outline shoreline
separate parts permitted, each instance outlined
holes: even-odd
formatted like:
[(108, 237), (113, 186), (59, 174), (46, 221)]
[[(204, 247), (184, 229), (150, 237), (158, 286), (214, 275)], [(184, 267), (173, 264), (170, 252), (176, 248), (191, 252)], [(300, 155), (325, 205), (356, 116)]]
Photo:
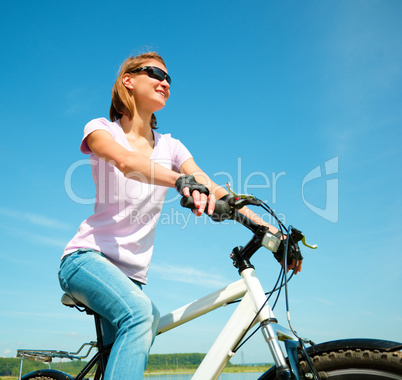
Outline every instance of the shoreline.
[[(224, 368), (223, 373), (233, 373), (231, 374), (240, 373), (256, 373), (260, 372), (262, 373), (268, 370), (272, 366), (268, 364), (267, 365), (245, 366), (232, 366)], [(176, 375), (190, 375), (195, 373), (196, 368), (189, 369), (183, 368), (177, 368), (179, 369), (163, 370), (157, 370), (145, 371), (144, 378), (150, 378), (153, 376)], [(18, 380), (18, 376), (0, 376), (0, 380)]]
[[(264, 372), (271, 368), (271, 365), (267, 364), (268, 365), (250, 366), (226, 367), (221, 373), (249, 373)], [(177, 370), (154, 370), (149, 372), (145, 371), (145, 376), (165, 375), (174, 374), (180, 375), (183, 374), (194, 374), (197, 369), (179, 369)]]

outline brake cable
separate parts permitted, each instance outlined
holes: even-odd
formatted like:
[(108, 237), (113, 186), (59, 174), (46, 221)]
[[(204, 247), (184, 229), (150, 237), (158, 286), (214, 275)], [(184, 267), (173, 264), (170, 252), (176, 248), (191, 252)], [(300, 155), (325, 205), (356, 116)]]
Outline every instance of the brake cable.
[[(242, 343), (242, 341), (253, 325), (258, 316), (261, 311), (265, 306), (275, 291), (279, 290), (279, 295), (280, 293), (280, 289), (284, 286), (282, 285), (276, 289), (275, 288), (282, 276), (282, 273), (283, 269), (281, 268), (279, 275), (273, 290), (272, 291), (267, 293), (269, 295), (262, 306), (260, 308), (247, 328), (243, 334), (240, 338), (237, 345), (236, 345), (232, 351), (235, 353), (261, 328), (261, 325), (257, 326), (257, 327)], [(239, 301), (234, 301), (237, 302)], [(272, 309), (273, 310), (274, 306)]]
[[(259, 200), (253, 196), (249, 195), (236, 195), (230, 188), (230, 183), (227, 183), (227, 189), (235, 198), (239, 204), (244, 203), (244, 205), (249, 204), (253, 204), (261, 206), (266, 211), (275, 219), (278, 224), (281, 235), (284, 236), (284, 229), (286, 232), (286, 244), (283, 251), (283, 257), (282, 261), (284, 264), (281, 269), (280, 273), (272, 291), (265, 293), (268, 296), (264, 303), (258, 311), (248, 327), (242, 336), (239, 340), (239, 344), (234, 347), (233, 352), (237, 352), (261, 327), (260, 324), (242, 343), (242, 341), (247, 333), (251, 328), (262, 309), (263, 309), (275, 291), (278, 291), (277, 296), (271, 310), (273, 311), (278, 301), (283, 287), (285, 288), (285, 300), (287, 321), (291, 331), (300, 342), (303, 342), (303, 339), (299, 337), (291, 325), (290, 316), (290, 312), (288, 292), (288, 283), (295, 273), (298, 262), (297, 258), (292, 273), (288, 279), (286, 268), (287, 268), (287, 260), (290, 238), (294, 244), (294, 242), (290, 232), (293, 228), (292, 226), (286, 227), (278, 218), (273, 210), (264, 202)], [(301, 240), (306, 247), (313, 249), (317, 249), (316, 245), (311, 246), (305, 242), (305, 237), (304, 234)], [(281, 279), (281, 285), (277, 287), (278, 283)], [(230, 303), (241, 302), (237, 300)]]

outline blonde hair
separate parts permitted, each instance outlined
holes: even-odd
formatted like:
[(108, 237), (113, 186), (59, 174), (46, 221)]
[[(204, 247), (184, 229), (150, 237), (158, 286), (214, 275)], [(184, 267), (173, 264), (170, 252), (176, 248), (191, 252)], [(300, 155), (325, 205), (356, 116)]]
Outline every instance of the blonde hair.
[[(116, 80), (112, 89), (112, 97), (109, 115), (111, 121), (115, 121), (119, 119), (125, 114), (131, 121), (133, 119), (135, 111), (134, 101), (133, 101), (131, 92), (123, 85), (123, 76), (131, 71), (143, 66), (145, 62), (151, 60), (151, 59), (156, 60), (166, 66), (166, 65), (161, 56), (155, 52), (148, 52), (134, 57), (130, 57), (125, 60), (121, 66)], [(151, 128), (156, 129), (157, 122), (154, 114), (152, 114), (151, 121)]]

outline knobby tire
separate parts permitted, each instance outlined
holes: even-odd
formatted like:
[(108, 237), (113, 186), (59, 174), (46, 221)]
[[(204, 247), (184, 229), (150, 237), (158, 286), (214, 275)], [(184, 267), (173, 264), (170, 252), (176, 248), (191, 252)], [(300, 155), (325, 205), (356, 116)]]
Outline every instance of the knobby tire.
[[(358, 349), (346, 350), (347, 349), (314, 355), (312, 355), (311, 359), (318, 373), (321, 380), (327, 379), (334, 380), (402, 380), (402, 351), (387, 352), (376, 350), (362, 350)], [(311, 378), (310, 371), (307, 362), (302, 360), (300, 366), (302, 372), (301, 379), (307, 379)], [(277, 380), (275, 372), (269, 371), (260, 377), (260, 380)]]
[(60, 377), (56, 377), (50, 376), (52, 377), (46, 376), (38, 376), (34, 377), (28, 379), (30, 380), (59, 380), (61, 379)]

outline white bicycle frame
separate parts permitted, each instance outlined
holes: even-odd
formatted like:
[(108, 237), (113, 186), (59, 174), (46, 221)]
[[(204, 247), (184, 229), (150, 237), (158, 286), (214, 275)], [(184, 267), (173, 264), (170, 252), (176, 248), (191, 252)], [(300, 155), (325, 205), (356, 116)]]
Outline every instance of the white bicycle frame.
[(193, 376), (193, 380), (217, 379), (228, 362), (234, 355), (233, 351), (259, 311), (260, 310), (254, 324), (264, 322), (262, 326), (262, 333), (268, 345), (276, 366), (281, 367), (286, 366), (285, 357), (278, 341), (292, 340), (298, 341), (291, 331), (277, 324), (272, 310), (266, 301), (266, 296), (253, 268), (247, 268), (241, 272), (242, 279), (204, 297), (194, 301), (178, 309), (163, 316), (160, 320), (158, 334), (163, 333), (229, 303), (242, 298), (239, 304)]

